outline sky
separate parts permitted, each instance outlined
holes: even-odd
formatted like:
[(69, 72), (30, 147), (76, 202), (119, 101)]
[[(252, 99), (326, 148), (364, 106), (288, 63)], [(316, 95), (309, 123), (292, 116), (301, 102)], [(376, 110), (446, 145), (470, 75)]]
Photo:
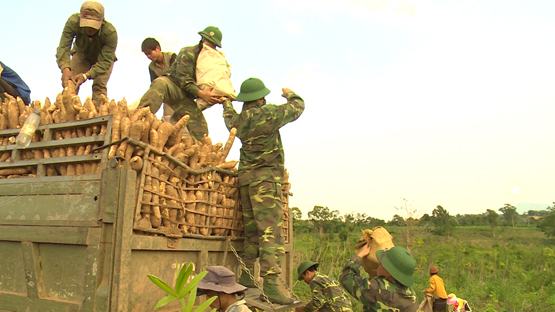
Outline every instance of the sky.
[[(293, 193), (290, 202), (305, 214), (318, 204), (343, 213), (361, 213), (388, 220), (395, 214), (403, 215), (405, 202), (418, 215), (429, 213), (440, 204), (452, 214), (481, 213), (511, 203), (522, 212), (532, 209), (543, 209), (555, 201), (552, 183), (555, 171), (555, 147), (551, 136), (555, 131), (555, 2), (534, 0), (255, 0), (249, 1), (105, 0), (105, 16), (118, 30), (117, 60), (108, 87), (109, 98), (138, 101), (149, 85), (148, 61), (140, 49), (142, 39), (151, 36), (159, 40), (163, 50), (176, 52), (199, 41), (198, 31), (209, 25), (219, 26), (223, 34), (222, 47), (232, 67), (232, 80), (236, 89), (248, 77), (260, 77), (272, 92), (267, 98), (269, 103), (282, 104), (281, 87), (289, 87), (305, 99), (306, 109), (298, 120), (283, 127), (281, 132)], [(33, 99), (53, 98), (61, 91), (59, 70), (55, 61), (55, 53), (65, 21), (80, 9), (81, 1), (2, 0), (3, 26), (0, 59), (17, 72), (31, 87)], [(221, 106), (214, 106), (205, 112), (213, 142), (225, 142), (227, 131), (223, 123)], [(236, 140), (230, 159), (238, 159), (240, 142)], [(90, 95), (90, 80), (79, 93), (83, 98)]]

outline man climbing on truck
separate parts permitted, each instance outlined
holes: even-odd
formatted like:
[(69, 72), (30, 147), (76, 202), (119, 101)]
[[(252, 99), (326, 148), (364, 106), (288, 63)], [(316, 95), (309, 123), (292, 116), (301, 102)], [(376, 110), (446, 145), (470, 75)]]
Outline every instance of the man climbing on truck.
[[(148, 68), (151, 83), (157, 78), (166, 74), (175, 60), (177, 55), (172, 52), (162, 52), (160, 44), (155, 38), (149, 37), (144, 39), (141, 45), (141, 50), (150, 61)], [(173, 110), (168, 104), (164, 103), (163, 106), (163, 116), (165, 120), (169, 121), (173, 112)]]
[(223, 118), (228, 129), (236, 128), (238, 137), (242, 143), (238, 173), (240, 189), (240, 198), (243, 214), (243, 219), (245, 232), (244, 259), (246, 266), (240, 277), (240, 283), (248, 287), (255, 287), (255, 282), (248, 273), (254, 271), (254, 261), (259, 258), (260, 265), (260, 274), (263, 278), (263, 291), (272, 303), (283, 304), (290, 304), (294, 302), (280, 277), (281, 273), (280, 261), (285, 252), (281, 235), (282, 209), (282, 187), (281, 183), (284, 175), (284, 153), (279, 129), (288, 123), (297, 119), (304, 110), (304, 100), (288, 88), (283, 88), (283, 97), (287, 99), (287, 103), (282, 105), (266, 104), (265, 96), (271, 92), (259, 78), (249, 78), (243, 82), (236, 100), (244, 103), (240, 114), (236, 112), (229, 100), (224, 102)]

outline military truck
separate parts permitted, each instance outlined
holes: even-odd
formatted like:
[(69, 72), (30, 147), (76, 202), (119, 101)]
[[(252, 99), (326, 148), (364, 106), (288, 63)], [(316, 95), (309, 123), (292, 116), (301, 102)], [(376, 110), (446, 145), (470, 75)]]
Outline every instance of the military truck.
[[(153, 306), (164, 294), (148, 280), (147, 274), (152, 274), (172, 282), (177, 264), (185, 262), (194, 262), (198, 271), (208, 265), (225, 265), (239, 273), (240, 265), (235, 251), (240, 254), (243, 244), (238, 203), (231, 209), (233, 224), (224, 226), (217, 230), (203, 231), (208, 235), (189, 233), (171, 223), (164, 229), (149, 229), (139, 225), (144, 204), (143, 197), (149, 186), (144, 183), (149, 178), (147, 170), (132, 170), (128, 163), (117, 158), (108, 160), (108, 148), (111, 143), (112, 116), (104, 116), (85, 120), (39, 126), (40, 141), (31, 143), (27, 149), (19, 149), (12, 141), (20, 129), (0, 130), (0, 142), (6, 142), (6, 138), (12, 138), (7, 145), (0, 146), (0, 155), (8, 153), (11, 161), (0, 162), (0, 268), (0, 311), (153, 311)], [(83, 146), (93, 147), (93, 153), (36, 159), (23, 156), (34, 150), (52, 150)], [(287, 219), (283, 229), (286, 242), (286, 255), (282, 265), (290, 287), (292, 283), (292, 229), (286, 206), (283, 213)], [(248, 304), (261, 310), (283, 311), (291, 308), (267, 304), (258, 299), (259, 294), (254, 290), (247, 292)], [(92, 127), (103, 128), (100, 133), (70, 138), (54, 135), (60, 132)], [(166, 155), (144, 144), (144, 168)], [(80, 175), (52, 175), (53, 169), (62, 169), (72, 165), (90, 168)], [(231, 177), (234, 173), (209, 168), (203, 172), (205, 176), (216, 171)], [(167, 311), (177, 311), (174, 306)], [(208, 212), (205, 219), (211, 218)]]

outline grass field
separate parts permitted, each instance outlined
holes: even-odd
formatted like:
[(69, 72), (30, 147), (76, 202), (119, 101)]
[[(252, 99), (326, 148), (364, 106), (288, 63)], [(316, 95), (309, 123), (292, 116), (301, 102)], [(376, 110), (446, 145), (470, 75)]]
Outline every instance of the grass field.
[[(540, 312), (555, 311), (555, 243), (545, 238), (543, 233), (532, 227), (497, 227), (494, 234), (489, 227), (457, 227), (453, 235), (449, 237), (435, 236), (419, 226), (411, 228), (407, 243), (406, 227), (387, 227), (393, 236), (396, 245), (409, 247), (417, 262), (414, 290), (418, 293), (418, 303), (423, 299), (423, 290), (427, 287), (429, 263), (433, 263), (439, 266), (448, 293), (454, 293), (467, 300), (475, 311), (529, 311)], [(360, 233), (356, 232), (351, 234), (347, 241), (341, 241), (336, 234), (325, 234), (322, 238), (316, 233), (312, 234), (300, 233), (295, 236), (294, 256), (295, 266), (301, 261), (311, 259), (320, 263), (320, 271), (337, 279), (344, 263), (352, 256), (353, 246)], [(301, 281), (294, 285), (294, 294), (307, 301), (310, 295), (309, 287)], [(357, 302), (355, 306), (356, 311), (361, 311), (361, 307)]]

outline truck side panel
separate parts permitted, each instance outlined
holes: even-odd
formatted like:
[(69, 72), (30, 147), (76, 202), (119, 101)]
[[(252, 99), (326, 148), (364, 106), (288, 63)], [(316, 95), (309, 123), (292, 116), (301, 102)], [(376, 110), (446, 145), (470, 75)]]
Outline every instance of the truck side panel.
[[(189, 261), (195, 263), (198, 272), (208, 265), (225, 265), (238, 273), (238, 262), (230, 246), (241, 252), (243, 240), (202, 237), (173, 238), (140, 234), (133, 231), (133, 226), (136, 203), (136, 173), (114, 161), (110, 163), (100, 176), (25, 178), (10, 180), (0, 180), (0, 311), (88, 311), (152, 311), (154, 304), (165, 295), (147, 279), (147, 275), (152, 274), (173, 283), (177, 264)], [(284, 263), (285, 272), (290, 272), (291, 256), (291, 245), (286, 245), (287, 254)]]
[(0, 182), (0, 248), (2, 256), (0, 260), (0, 307), (9, 311), (77, 311), (89, 304), (93, 299), (90, 295), (96, 287), (96, 275), (101, 264), (98, 259), (101, 233), (98, 215), (98, 197), (100, 190), (100, 184), (96, 175), (86, 178), (74, 179), (66, 177), (51, 178), (48, 184), (36, 179), (22, 179)]

